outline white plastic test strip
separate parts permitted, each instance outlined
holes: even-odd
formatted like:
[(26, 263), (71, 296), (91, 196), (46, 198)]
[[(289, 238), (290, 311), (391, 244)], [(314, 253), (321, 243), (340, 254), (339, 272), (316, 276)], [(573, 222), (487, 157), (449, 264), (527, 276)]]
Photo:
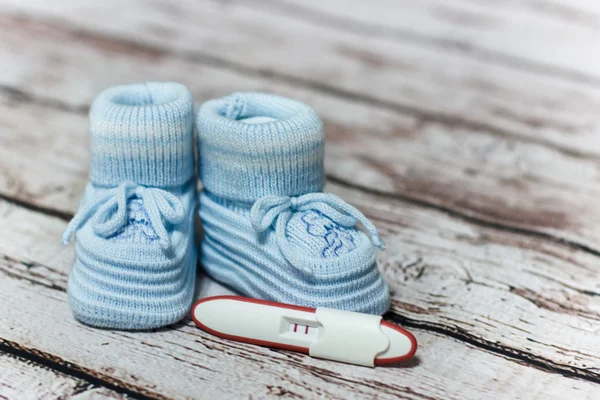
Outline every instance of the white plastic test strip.
[(192, 317), (197, 326), (206, 331), (219, 337), (252, 344), (301, 352), (315, 357), (368, 366), (384, 365), (409, 360), (417, 350), (417, 341), (411, 333), (396, 325), (382, 320), (381, 316), (323, 308), (310, 308), (236, 296), (216, 296), (202, 299), (193, 306)]

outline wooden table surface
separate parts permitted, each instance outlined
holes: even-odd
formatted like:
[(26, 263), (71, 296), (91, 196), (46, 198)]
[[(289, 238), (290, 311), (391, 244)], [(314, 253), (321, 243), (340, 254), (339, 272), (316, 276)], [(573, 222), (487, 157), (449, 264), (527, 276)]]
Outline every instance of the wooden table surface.
[[(261, 0), (45, 1), (0, 1), (0, 399), (109, 398), (306, 399), (600, 399), (600, 5), (597, 0), (497, 0), (341, 1)], [(87, 179), (88, 159), (87, 110), (96, 93), (111, 85), (148, 80), (174, 80), (186, 84), (199, 102), (236, 91), (259, 90), (294, 97), (315, 107), (325, 122), (327, 188), (361, 209), (376, 224), (389, 248), (379, 255), (380, 266), (393, 291), (392, 309), (385, 317), (412, 330), (421, 345), (415, 359), (403, 365), (371, 369), (309, 358), (300, 354), (257, 347), (220, 339), (198, 330), (190, 319), (156, 332), (122, 332), (88, 328), (72, 319), (65, 290), (74, 247), (59, 247), (59, 237), (75, 210)], [(201, 277), (199, 296), (226, 290)]]

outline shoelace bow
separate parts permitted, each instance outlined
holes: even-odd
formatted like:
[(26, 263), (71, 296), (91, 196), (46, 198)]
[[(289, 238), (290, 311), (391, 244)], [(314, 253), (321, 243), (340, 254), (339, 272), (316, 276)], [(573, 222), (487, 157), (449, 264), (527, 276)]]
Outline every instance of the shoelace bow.
[(266, 196), (256, 201), (250, 210), (250, 219), (254, 230), (259, 233), (265, 231), (274, 224), (277, 243), (282, 253), (291, 265), (309, 275), (313, 273), (312, 269), (306, 265), (305, 259), (289, 241), (286, 235), (287, 226), (294, 212), (313, 210), (318, 211), (334, 222), (346, 228), (354, 228), (357, 222), (360, 222), (370, 236), (373, 245), (383, 249), (385, 245), (379, 236), (375, 227), (361, 212), (335, 195), (327, 193), (310, 193), (296, 197)]
[(142, 200), (151, 224), (159, 240), (159, 244), (163, 250), (170, 249), (172, 244), (165, 226), (163, 220), (173, 224), (179, 224), (184, 220), (185, 214), (182, 203), (177, 197), (165, 190), (141, 186), (127, 180), (117, 187), (111, 189), (79, 210), (69, 223), (62, 237), (62, 244), (68, 244), (73, 233), (78, 229), (90, 218), (94, 218), (92, 228), (97, 235), (107, 238), (113, 235), (128, 223), (128, 215), (127, 204), (131, 198), (137, 197)]

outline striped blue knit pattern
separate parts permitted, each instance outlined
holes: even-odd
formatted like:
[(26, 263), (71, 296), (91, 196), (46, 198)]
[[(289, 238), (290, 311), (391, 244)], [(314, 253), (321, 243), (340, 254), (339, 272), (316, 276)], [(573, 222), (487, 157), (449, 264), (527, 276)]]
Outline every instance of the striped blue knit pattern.
[(181, 84), (156, 82), (113, 87), (101, 93), (93, 103), (90, 113), (91, 149), (90, 179), (81, 201), (79, 210), (65, 231), (63, 243), (67, 243), (74, 233), (76, 258), (68, 283), (69, 302), (76, 318), (89, 325), (100, 327), (133, 330), (151, 329), (175, 323), (188, 314), (193, 299), (197, 254), (194, 231), (194, 214), (196, 197), (193, 148), (193, 100), (190, 92)]
[(239, 93), (219, 100), (213, 100), (203, 104), (197, 115), (200, 173), (204, 188), (200, 195), (200, 213), (204, 230), (201, 254), (202, 265), (209, 275), (248, 296), (280, 302), (313, 307), (322, 306), (375, 314), (383, 314), (389, 308), (389, 290), (377, 268), (373, 245), (383, 247), (374, 226), (357, 210), (336, 196), (322, 192), (324, 185), (324, 139), (321, 121), (313, 109), (294, 100), (261, 93)]

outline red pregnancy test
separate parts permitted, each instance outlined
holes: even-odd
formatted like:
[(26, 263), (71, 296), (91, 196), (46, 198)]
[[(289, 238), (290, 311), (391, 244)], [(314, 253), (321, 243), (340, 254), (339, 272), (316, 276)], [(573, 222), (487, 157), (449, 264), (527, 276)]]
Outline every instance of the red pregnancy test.
[(192, 309), (192, 317), (197, 326), (210, 333), (223, 338), (258, 345), (300, 352), (314, 357), (373, 367), (379, 365), (391, 364), (408, 360), (415, 354), (417, 347), (416, 339), (411, 333), (396, 325), (383, 320), (380, 316), (319, 307), (311, 308), (248, 298), (237, 296), (216, 296), (202, 299), (195, 303)]

